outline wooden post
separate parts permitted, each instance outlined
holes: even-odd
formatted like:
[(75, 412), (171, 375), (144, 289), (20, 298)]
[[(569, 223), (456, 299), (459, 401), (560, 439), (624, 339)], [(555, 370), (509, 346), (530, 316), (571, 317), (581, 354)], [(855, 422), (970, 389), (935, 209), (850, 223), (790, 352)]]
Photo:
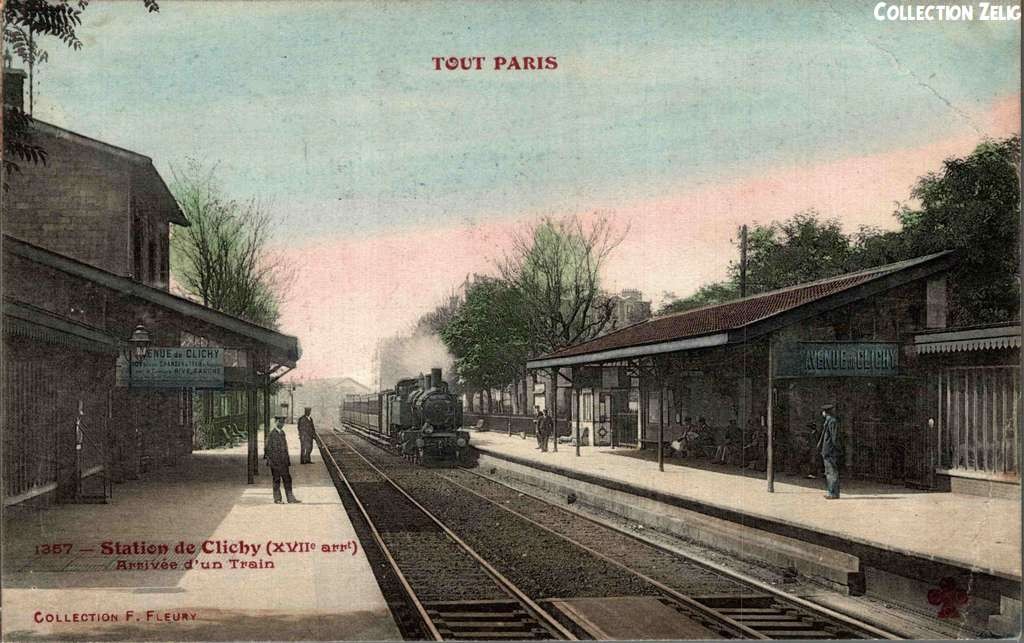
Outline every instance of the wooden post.
[(582, 413), (582, 400), (581, 389), (576, 389), (574, 385), (573, 391), (575, 395), (576, 399), (575, 430), (575, 438), (576, 445), (575, 450), (575, 454), (578, 458), (580, 455), (580, 442), (581, 438), (580, 429), (580, 417)]
[(659, 373), (659, 409), (658, 452), (658, 459), (659, 471), (664, 471), (664, 431), (665, 409), (665, 395), (666, 387), (663, 374)]
[(767, 380), (768, 384), (767, 399), (767, 452), (766, 456), (767, 482), (767, 489), (769, 493), (774, 493), (774, 473), (773, 444), (774, 434), (773, 425), (774, 387), (772, 337), (768, 335), (768, 375)]
[(557, 423), (558, 397), (557, 393), (558, 389), (558, 367), (552, 369), (552, 418), (553, 446), (553, 451), (558, 452), (558, 430)]
[(637, 449), (643, 449), (643, 439), (645, 438), (647, 425), (649, 421), (649, 396), (646, 389), (645, 383), (646, 379), (641, 371), (638, 381), (638, 415), (637, 422), (638, 426), (637, 439)]
[(245, 390), (246, 396), (246, 419), (248, 456), (247, 459), (247, 484), (254, 484), (255, 480), (256, 449), (255, 440), (255, 429), (251, 414), (252, 405), (250, 402), (250, 390), (247, 386)]
[[(264, 391), (264, 424), (263, 439), (265, 444), (269, 437), (270, 427), (270, 377), (265, 375), (263, 393)], [(258, 447), (257, 445), (257, 462), (258, 460)]]

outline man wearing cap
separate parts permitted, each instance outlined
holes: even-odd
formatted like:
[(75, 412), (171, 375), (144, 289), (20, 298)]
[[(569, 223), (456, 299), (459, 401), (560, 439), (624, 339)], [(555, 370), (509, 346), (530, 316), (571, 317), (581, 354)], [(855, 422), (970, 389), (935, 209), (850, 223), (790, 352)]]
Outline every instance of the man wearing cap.
[(838, 427), (838, 421), (834, 414), (834, 404), (826, 404), (821, 407), (824, 420), (822, 433), (818, 440), (824, 465), (826, 480), (827, 499), (838, 499), (840, 495), (839, 464), (842, 456), (842, 447)]
[(304, 415), (298, 419), (298, 430), (300, 441), (300, 464), (311, 464), (311, 454), (315, 430), (314, 423), (310, 416), (311, 412), (311, 407), (306, 406), (304, 410)]
[(283, 428), (285, 423), (285, 418), (277, 415), (275, 427), (271, 430), (266, 442), (264, 458), (267, 462), (271, 470), (273, 482), (273, 494), (275, 503), (282, 504), (280, 486), (283, 480), (286, 499), (290, 503), (297, 503), (302, 502), (293, 496), (292, 481), (290, 474), (290, 460), (286, 438)]

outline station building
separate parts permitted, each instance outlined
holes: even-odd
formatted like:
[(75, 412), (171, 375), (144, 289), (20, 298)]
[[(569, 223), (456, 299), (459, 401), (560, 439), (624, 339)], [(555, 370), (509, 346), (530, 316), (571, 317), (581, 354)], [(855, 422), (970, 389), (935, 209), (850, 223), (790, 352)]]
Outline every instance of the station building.
[(834, 403), (845, 441), (845, 475), (917, 487), (1019, 495), (1018, 404), (1020, 393), (1020, 324), (960, 329), (948, 328), (947, 274), (958, 258), (953, 252), (942, 252), (645, 321), (528, 362), (528, 368), (559, 380), (558, 398), (581, 444), (632, 443), (657, 450), (663, 460), (670, 444), (701, 419), (718, 432), (729, 426), (746, 446), (758, 432), (772, 435), (772, 467), (806, 456), (806, 448), (797, 454), (798, 436), (821, 424), (821, 406)]
[[(224, 351), (223, 388), (242, 391), (248, 400), (247, 435), (250, 444), (249, 479), (257, 473), (256, 440), (256, 391), (266, 391), (273, 378), (293, 367), (299, 357), (298, 339), (219, 312), (169, 292), (169, 238), (171, 226), (189, 224), (149, 157), (37, 120), (31, 126), (32, 141), (47, 151), (46, 164), (20, 163), (20, 170), (7, 177), (8, 189), (3, 195), (3, 493), (5, 506), (31, 501), (101, 501), (111, 494), (113, 482), (140, 477), (151, 468), (170, 465), (192, 449), (192, 387), (132, 388), (122, 376), (135, 351), (161, 347), (218, 347)], [(5, 68), (5, 101), (20, 106), (22, 73)]]

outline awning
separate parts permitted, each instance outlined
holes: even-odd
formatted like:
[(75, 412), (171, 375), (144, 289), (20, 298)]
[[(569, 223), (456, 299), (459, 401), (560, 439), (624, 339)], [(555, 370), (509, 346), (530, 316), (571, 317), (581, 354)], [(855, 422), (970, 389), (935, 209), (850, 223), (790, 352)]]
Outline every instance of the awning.
[(918, 355), (925, 354), (963, 352), (986, 350), (1001, 350), (1021, 347), (1021, 325), (1004, 325), (1003, 326), (954, 330), (922, 334), (914, 336), (914, 347)]
[(5, 300), (3, 304), (3, 333), (97, 353), (118, 354), (118, 344), (116, 340), (98, 329), (59, 317), (47, 311), (28, 305)]

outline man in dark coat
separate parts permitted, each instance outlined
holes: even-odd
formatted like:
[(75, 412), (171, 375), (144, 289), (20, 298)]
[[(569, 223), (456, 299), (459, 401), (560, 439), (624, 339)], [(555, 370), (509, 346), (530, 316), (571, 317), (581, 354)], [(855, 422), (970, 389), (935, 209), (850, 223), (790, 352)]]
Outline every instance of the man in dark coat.
[(311, 464), (311, 454), (315, 432), (315, 426), (311, 416), (311, 407), (305, 407), (304, 411), (304, 415), (299, 418), (298, 423), (298, 430), (300, 441), (300, 464)]
[[(541, 426), (543, 422), (543, 413), (538, 405), (535, 409), (536, 413), (533, 422), (535, 430), (535, 437), (537, 444), (536, 449), (541, 449), (541, 434), (542, 430)], [(524, 439), (525, 437), (525, 428), (524, 430)]]
[(538, 433), (541, 452), (548, 452), (548, 440), (552, 432), (552, 427), (553, 425), (551, 417), (547, 415), (546, 410), (542, 410), (538, 423)]
[(265, 447), (264, 458), (267, 462), (271, 470), (273, 482), (273, 489), (274, 503), (282, 504), (280, 486), (283, 480), (286, 498), (289, 503), (297, 503), (302, 502), (293, 496), (292, 481), (289, 470), (290, 466), (290, 460), (286, 438), (283, 428), (285, 423), (282, 415), (276, 418), (276, 425), (270, 432)]
[(818, 443), (820, 447), (825, 470), (827, 493), (825, 497), (829, 499), (838, 499), (840, 495), (839, 465), (842, 455), (841, 439), (838, 428), (838, 421), (834, 414), (834, 405), (827, 404), (822, 407), (823, 423), (823, 429)]

